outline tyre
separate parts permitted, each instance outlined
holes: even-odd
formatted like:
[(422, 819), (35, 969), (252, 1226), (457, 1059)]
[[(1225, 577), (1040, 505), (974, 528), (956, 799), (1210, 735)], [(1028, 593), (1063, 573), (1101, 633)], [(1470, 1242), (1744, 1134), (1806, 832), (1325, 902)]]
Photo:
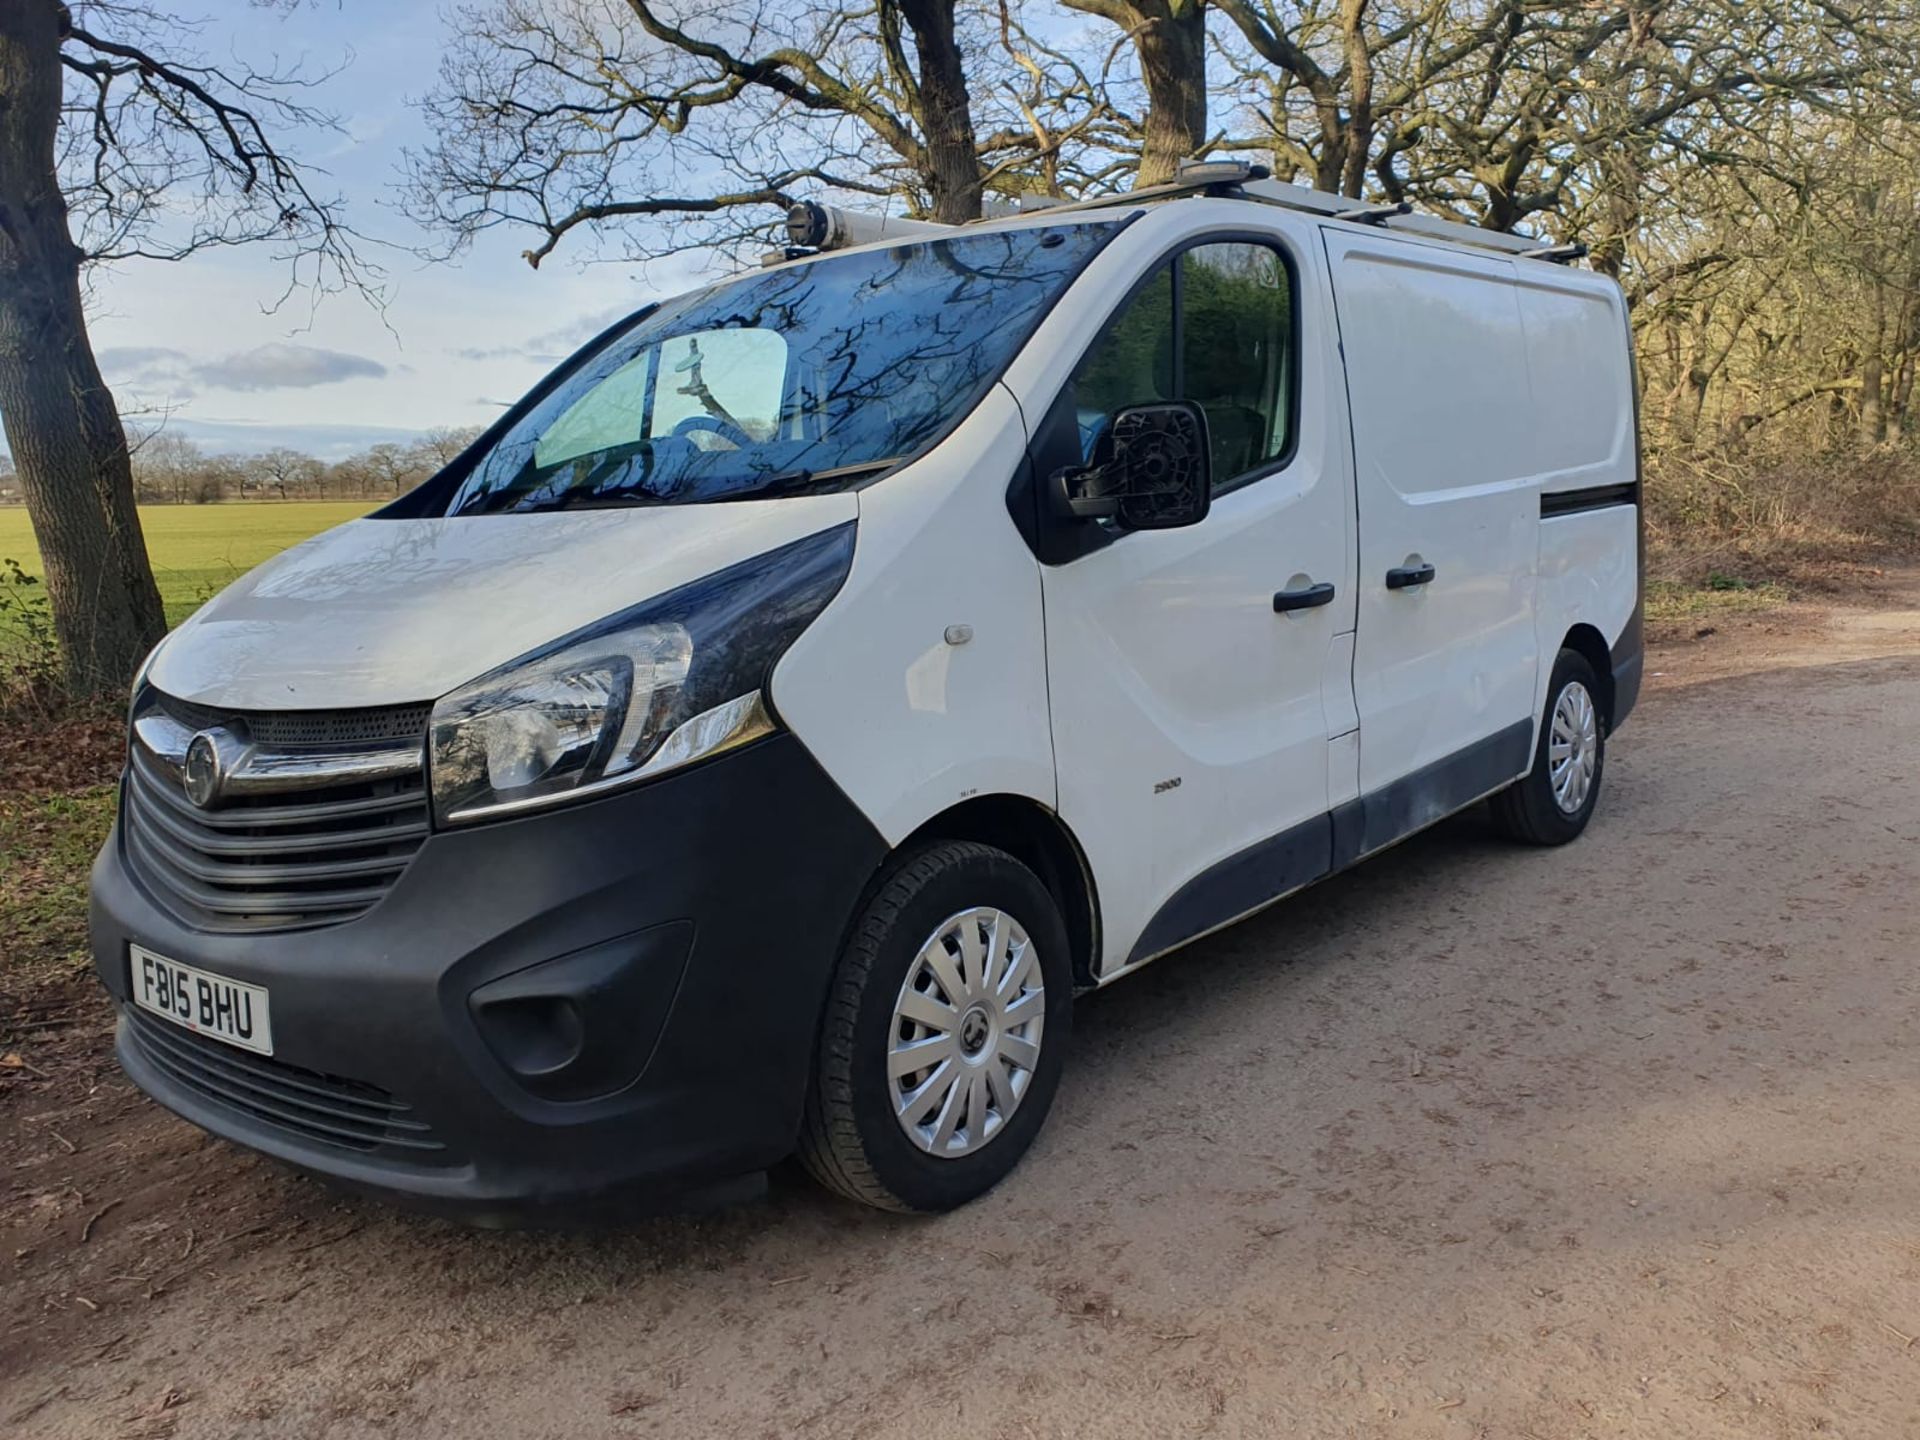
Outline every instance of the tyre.
[(829, 994), (803, 1119), (799, 1157), (813, 1176), (831, 1190), (874, 1207), (905, 1212), (945, 1212), (982, 1194), (1012, 1171), (1044, 1121), (1057, 1089), (1070, 1037), (1072, 984), (1066, 929), (1050, 893), (1032, 872), (1005, 852), (973, 842), (941, 842), (903, 854), (882, 875), (853, 925)]
[(1599, 797), (1605, 764), (1605, 725), (1596, 698), (1599, 692), (1595, 673), (1584, 655), (1563, 648), (1556, 657), (1533, 766), (1527, 775), (1491, 798), (1491, 812), (1497, 827), (1512, 839), (1536, 845), (1559, 845), (1573, 840), (1585, 830)]

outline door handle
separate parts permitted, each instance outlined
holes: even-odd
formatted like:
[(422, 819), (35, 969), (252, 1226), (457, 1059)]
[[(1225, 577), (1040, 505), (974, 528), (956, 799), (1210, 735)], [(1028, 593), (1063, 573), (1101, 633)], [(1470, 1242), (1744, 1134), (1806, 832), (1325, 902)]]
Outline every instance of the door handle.
[(1330, 603), (1335, 597), (1335, 586), (1328, 582), (1322, 582), (1299, 589), (1276, 593), (1273, 599), (1273, 608), (1276, 613), (1283, 613), (1323, 606)]
[(1386, 573), (1386, 587), (1391, 590), (1400, 590), (1429, 584), (1435, 577), (1435, 567), (1429, 563), (1416, 566), (1403, 566), (1391, 568)]

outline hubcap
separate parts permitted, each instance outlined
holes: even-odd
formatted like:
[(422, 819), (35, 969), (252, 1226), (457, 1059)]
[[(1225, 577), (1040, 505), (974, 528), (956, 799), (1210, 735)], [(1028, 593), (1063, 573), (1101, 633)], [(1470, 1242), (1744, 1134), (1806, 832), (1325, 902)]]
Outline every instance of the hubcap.
[(900, 1125), (916, 1147), (937, 1157), (952, 1158), (972, 1153), (993, 1138), (1010, 1120), (1032, 1082), (1042, 1040), (1045, 995), (1038, 955), (1023, 928), (1006, 912), (984, 907), (963, 911), (944, 922), (921, 948), (909, 969), (894, 1008), (888, 1059), (889, 1090)]
[(1588, 799), (1598, 766), (1599, 738), (1596, 708), (1586, 687), (1580, 681), (1570, 681), (1558, 694), (1551, 718), (1548, 751), (1550, 785), (1558, 808), (1566, 815), (1578, 814)]

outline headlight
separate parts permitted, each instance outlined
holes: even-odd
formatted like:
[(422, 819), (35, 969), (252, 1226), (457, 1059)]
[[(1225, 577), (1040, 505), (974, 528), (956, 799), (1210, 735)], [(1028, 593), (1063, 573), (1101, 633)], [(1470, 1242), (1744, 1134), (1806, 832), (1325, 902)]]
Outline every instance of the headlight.
[(582, 797), (672, 770), (772, 732), (776, 726), (763, 693), (775, 662), (840, 589), (852, 561), (853, 525), (819, 533), (658, 597), (495, 670), (445, 696), (434, 707), (431, 724), (431, 779), (436, 816), (441, 824), (458, 823)]

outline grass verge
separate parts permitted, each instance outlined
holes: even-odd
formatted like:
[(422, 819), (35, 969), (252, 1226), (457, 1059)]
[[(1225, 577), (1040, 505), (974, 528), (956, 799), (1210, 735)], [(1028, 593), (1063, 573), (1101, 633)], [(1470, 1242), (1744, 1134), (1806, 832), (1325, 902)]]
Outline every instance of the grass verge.
[(30, 977), (33, 971), (58, 972), (83, 963), (86, 951), (87, 880), (89, 868), (110, 826), (114, 808), (114, 787), (102, 785), (71, 793), (37, 794), (0, 794), (0, 931), (7, 939), (6, 966), (17, 975)]
[[(9, 1018), (32, 1012), (31, 995), (49, 985), (83, 973), (87, 963), (87, 882), (91, 864), (110, 828), (115, 808), (114, 782), (124, 744), (124, 717), (117, 713), (76, 710), (56, 717), (0, 711), (0, 855), (0, 1030), (10, 1029)], [(0, 1051), (16, 1037), (0, 1035)]]
[[(140, 506), (141, 524), (170, 625), (176, 625), (232, 581), (269, 558), (319, 532), (365, 514), (376, 501), (249, 501), (204, 505)], [(24, 506), (0, 507), (0, 560), (15, 559), (29, 576), (40, 574), (40, 557)]]
[(1669, 580), (1650, 580), (1647, 586), (1645, 612), (1648, 621), (1667, 622), (1699, 619), (1767, 610), (1784, 603), (1792, 596), (1786, 585), (1771, 580), (1751, 581), (1734, 577), (1715, 575), (1703, 584)]

